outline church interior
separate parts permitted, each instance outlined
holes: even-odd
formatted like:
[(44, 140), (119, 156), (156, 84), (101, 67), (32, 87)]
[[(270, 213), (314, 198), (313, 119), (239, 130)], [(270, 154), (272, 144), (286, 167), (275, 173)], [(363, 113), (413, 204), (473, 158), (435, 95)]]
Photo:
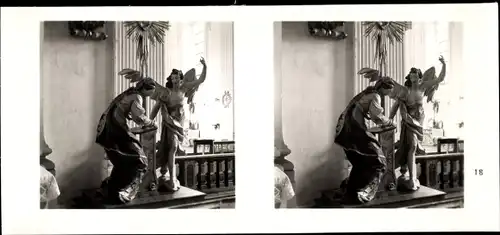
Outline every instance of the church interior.
[[(292, 198), (284, 198), (287, 208), (347, 208), (352, 207), (337, 203), (335, 198), (343, 181), (350, 173), (352, 166), (346, 159), (343, 149), (334, 142), (337, 120), (351, 99), (371, 84), (369, 80), (357, 73), (363, 68), (373, 66), (376, 46), (375, 41), (367, 35), (365, 22), (331, 22), (334, 28), (324, 30), (321, 26), (311, 26), (313, 22), (275, 22), (274, 29), (275, 69), (275, 165), (285, 173), (293, 188)], [(411, 22), (400, 41), (387, 44), (387, 75), (400, 84), (404, 84), (406, 76), (412, 67), (420, 68), (422, 72), (434, 65), (438, 75), (441, 67), (438, 57), (444, 56), (447, 66), (445, 81), (441, 83), (432, 100), (424, 103), (425, 118), (423, 126), (424, 135), (421, 143), (426, 153), (416, 155), (417, 175), (421, 188), (415, 192), (406, 194), (380, 187), (375, 199), (368, 203), (353, 207), (383, 208), (463, 208), (464, 174), (464, 120), (463, 55), (463, 25), (459, 22), (441, 22)], [(387, 158), (387, 170), (397, 177), (400, 169), (396, 169), (393, 159), (401, 131), (400, 116), (395, 116), (396, 129), (386, 136), (390, 141), (380, 141)], [(387, 116), (391, 105), (395, 102), (386, 97), (382, 104)], [(276, 178), (283, 176), (277, 173)]]
[[(125, 68), (138, 69), (139, 63), (136, 55), (138, 43), (130, 37), (126, 22), (93, 22), (60, 22), (41, 22), (41, 116), (40, 146), (41, 184), (40, 208), (94, 208), (102, 182), (110, 176), (113, 166), (107, 158), (104, 149), (96, 143), (96, 129), (100, 117), (113, 99), (133, 85), (118, 73)], [(194, 68), (198, 77), (204, 68), (199, 58), (204, 58), (208, 69), (205, 82), (199, 86), (189, 110), (185, 115), (185, 138), (181, 144), (184, 150), (175, 156), (175, 166), (181, 189), (173, 193), (161, 194), (147, 193), (128, 204), (111, 207), (102, 205), (96, 208), (235, 208), (235, 172), (233, 86), (233, 22), (168, 22), (169, 27), (162, 37), (162, 43), (149, 43), (146, 73), (159, 84), (164, 85), (172, 69), (187, 71)], [(151, 156), (155, 153), (161, 134), (159, 130), (153, 136)], [(143, 103), (146, 113), (150, 113), (155, 101), (147, 97)], [(156, 126), (161, 126), (161, 117), (154, 119)]]

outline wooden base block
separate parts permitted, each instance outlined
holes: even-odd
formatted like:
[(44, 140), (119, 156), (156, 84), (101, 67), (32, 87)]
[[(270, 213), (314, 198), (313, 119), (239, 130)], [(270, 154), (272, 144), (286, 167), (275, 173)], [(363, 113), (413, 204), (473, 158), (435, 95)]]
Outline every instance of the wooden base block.
[(346, 205), (341, 203), (341, 199), (337, 197), (339, 195), (332, 191), (323, 193), (323, 197), (317, 201), (316, 207), (321, 208), (415, 208), (419, 205), (422, 205), (445, 200), (446, 193), (441, 191), (422, 186), (418, 191), (406, 193), (397, 191), (388, 191), (378, 192), (375, 199), (365, 204), (353, 205)]
[(150, 192), (146, 194), (138, 195), (138, 197), (129, 203), (113, 205), (111, 204), (106, 204), (102, 195), (98, 189), (88, 190), (83, 193), (83, 196), (76, 200), (76, 208), (83, 209), (148, 209), (171, 208), (179, 207), (180, 205), (201, 202), (205, 200), (206, 194), (202, 192), (181, 186), (179, 190), (175, 192), (168, 192), (164, 193), (154, 192)]
[(205, 193), (185, 187), (181, 187), (178, 191), (170, 193), (156, 193), (139, 197), (135, 199), (129, 203), (120, 205), (103, 205), (107, 209), (147, 209), (168, 208), (173, 206), (177, 206), (182, 204), (198, 202), (203, 201), (206, 195)]

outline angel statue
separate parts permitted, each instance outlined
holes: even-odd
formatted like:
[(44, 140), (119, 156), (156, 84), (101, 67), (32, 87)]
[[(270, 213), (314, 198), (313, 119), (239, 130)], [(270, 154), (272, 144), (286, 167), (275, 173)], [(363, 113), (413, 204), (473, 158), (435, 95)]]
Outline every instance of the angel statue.
[(336, 128), (335, 143), (343, 148), (348, 160), (353, 166), (348, 178), (344, 180), (342, 186), (344, 203), (353, 204), (366, 203), (374, 199), (380, 183), (386, 170), (386, 158), (383, 153), (381, 145), (372, 131), (367, 128), (366, 120), (370, 119), (376, 123), (381, 130), (393, 129), (395, 127), (391, 120), (385, 116), (381, 104), (382, 98), (391, 93), (395, 83), (390, 78), (384, 77), (377, 80), (376, 84), (368, 87), (352, 99), (339, 117)]
[[(161, 175), (159, 178), (159, 185), (158, 190), (163, 191), (176, 191), (180, 188), (180, 184), (177, 178), (175, 164), (175, 156), (178, 151), (182, 151), (181, 144), (185, 138), (184, 133), (184, 117), (186, 104), (190, 105), (191, 110), (193, 108), (192, 104), (195, 93), (201, 84), (205, 81), (207, 69), (205, 59), (202, 57), (199, 62), (204, 66), (200, 77), (196, 80), (196, 73), (194, 68), (188, 71), (184, 75), (181, 70), (173, 69), (167, 80), (165, 87), (155, 82), (155, 91), (150, 98), (156, 101), (149, 118), (153, 121), (161, 110), (162, 121), (160, 145), (156, 155), (158, 164), (155, 169), (159, 166)], [(139, 71), (129, 69), (125, 69), (120, 73), (132, 81), (139, 80), (143, 77)], [(167, 179), (167, 172), (170, 174)]]
[(96, 142), (104, 148), (108, 158), (114, 166), (110, 176), (104, 183), (107, 192), (106, 199), (110, 204), (119, 204), (129, 202), (135, 198), (139, 190), (142, 179), (146, 172), (148, 163), (146, 155), (139, 140), (133, 134), (127, 121), (132, 120), (136, 123), (145, 127), (151, 127), (156, 128), (154, 122), (148, 118), (142, 105), (143, 98), (152, 95), (155, 91), (156, 83), (150, 78), (139, 79), (135, 86), (128, 89), (116, 97), (101, 116), (97, 128)]
[[(412, 68), (406, 77), (406, 81), (403, 86), (394, 81), (395, 85), (393, 91), (389, 96), (396, 100), (390, 112), (389, 118), (393, 119), (399, 108), (401, 116), (401, 128), (399, 146), (395, 154), (395, 161), (400, 170), (401, 175), (397, 181), (397, 188), (401, 191), (416, 191), (421, 187), (417, 177), (416, 159), (415, 158), (416, 154), (426, 154), (421, 144), (423, 140), (423, 124), (425, 115), (423, 106), (424, 98), (427, 95), (427, 102), (431, 102), (435, 93), (438, 88), (440, 83), (444, 80), (446, 73), (446, 64), (444, 58), (440, 55), (439, 60), (442, 65), (441, 73), (436, 78), (434, 66), (423, 73), (418, 68)], [(369, 68), (365, 68), (358, 72), (367, 78), (376, 79), (379, 75), (379, 71)]]

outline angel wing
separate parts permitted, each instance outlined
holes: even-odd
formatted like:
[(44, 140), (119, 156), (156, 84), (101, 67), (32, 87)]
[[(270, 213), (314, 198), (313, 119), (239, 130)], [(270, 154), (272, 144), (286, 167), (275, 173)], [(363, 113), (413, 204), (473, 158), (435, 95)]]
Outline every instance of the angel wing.
[(122, 70), (117, 74), (122, 76), (126, 77), (124, 78), (130, 80), (130, 83), (137, 82), (141, 80), (143, 78), (140, 72), (136, 70), (128, 68), (126, 68)]
[(370, 68), (362, 68), (358, 73), (359, 75), (363, 75), (364, 78), (369, 78), (370, 80), (370, 82), (374, 82), (378, 81), (381, 77), (378, 75), (380, 74), (378, 70)]
[[(407, 92), (407, 88), (403, 86), (393, 79), (392, 80), (395, 85), (392, 92), (391, 91), (390, 97), (401, 100), (406, 100)], [(382, 78), (383, 78), (380, 74), (379, 70), (374, 69), (370, 68), (363, 68), (357, 72), (359, 73), (357, 74), (363, 75), (364, 78), (369, 78), (371, 82), (375, 82)]]
[[(168, 99), (169, 94), (170, 96), (170, 90), (162, 85), (155, 81), (156, 86), (155, 87), (155, 91), (151, 96), (150, 98), (156, 101), (160, 100), (166, 102)], [(131, 80), (130, 81), (130, 83), (137, 82), (143, 79), (144, 78), (140, 72), (136, 70), (128, 68), (121, 70), (118, 74), (125, 77), (125, 79)]]
[[(423, 73), (422, 83), (424, 83), (438, 79), (436, 75), (435, 67), (434, 66), (430, 68)], [(439, 87), (439, 83), (429, 87), (426, 87), (424, 91), (424, 96), (427, 96), (427, 102), (431, 102), (435, 93), (438, 89)]]
[[(187, 84), (193, 84), (193, 82), (197, 80), (195, 68), (192, 68), (184, 74), (184, 83)], [(187, 97), (188, 98), (187, 103), (190, 104), (192, 103), (194, 96), (199, 87), (199, 85), (198, 85), (191, 87), (187, 87), (186, 94), (185, 92), (185, 97)]]

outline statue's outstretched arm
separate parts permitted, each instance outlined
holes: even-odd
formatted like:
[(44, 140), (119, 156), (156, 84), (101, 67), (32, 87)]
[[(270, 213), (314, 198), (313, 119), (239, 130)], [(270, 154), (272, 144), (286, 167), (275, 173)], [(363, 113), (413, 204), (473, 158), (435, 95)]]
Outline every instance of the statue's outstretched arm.
[[(438, 77), (436, 79), (435, 76), (435, 71), (434, 67), (433, 67), (428, 70), (433, 70), (431, 71), (428, 76), (427, 70), (424, 74), (424, 76), (422, 84), (420, 85), (421, 89), (426, 90), (431, 88), (439, 84), (444, 81), (446, 74), (446, 64), (443, 57), (441, 56), (439, 59), (442, 65), (442, 68)], [(429, 78), (426, 77), (430, 76), (429, 77)]]
[(185, 81), (183, 85), (185, 89), (190, 90), (188, 89), (192, 89), (198, 86), (204, 82), (206, 78), (207, 68), (206, 62), (205, 62), (204, 58), (201, 58), (200, 61), (202, 63), (203, 67), (202, 73), (201, 73), (199, 78), (198, 79), (194, 79), (191, 81)]
[(396, 100), (391, 109), (390, 116), (389, 114), (389, 119), (393, 119), (397, 113), (398, 109), (399, 111), (400, 101), (398, 100)]
[(150, 114), (150, 119), (153, 120), (155, 119), (158, 113), (161, 106), (161, 104), (158, 100), (153, 107)]

